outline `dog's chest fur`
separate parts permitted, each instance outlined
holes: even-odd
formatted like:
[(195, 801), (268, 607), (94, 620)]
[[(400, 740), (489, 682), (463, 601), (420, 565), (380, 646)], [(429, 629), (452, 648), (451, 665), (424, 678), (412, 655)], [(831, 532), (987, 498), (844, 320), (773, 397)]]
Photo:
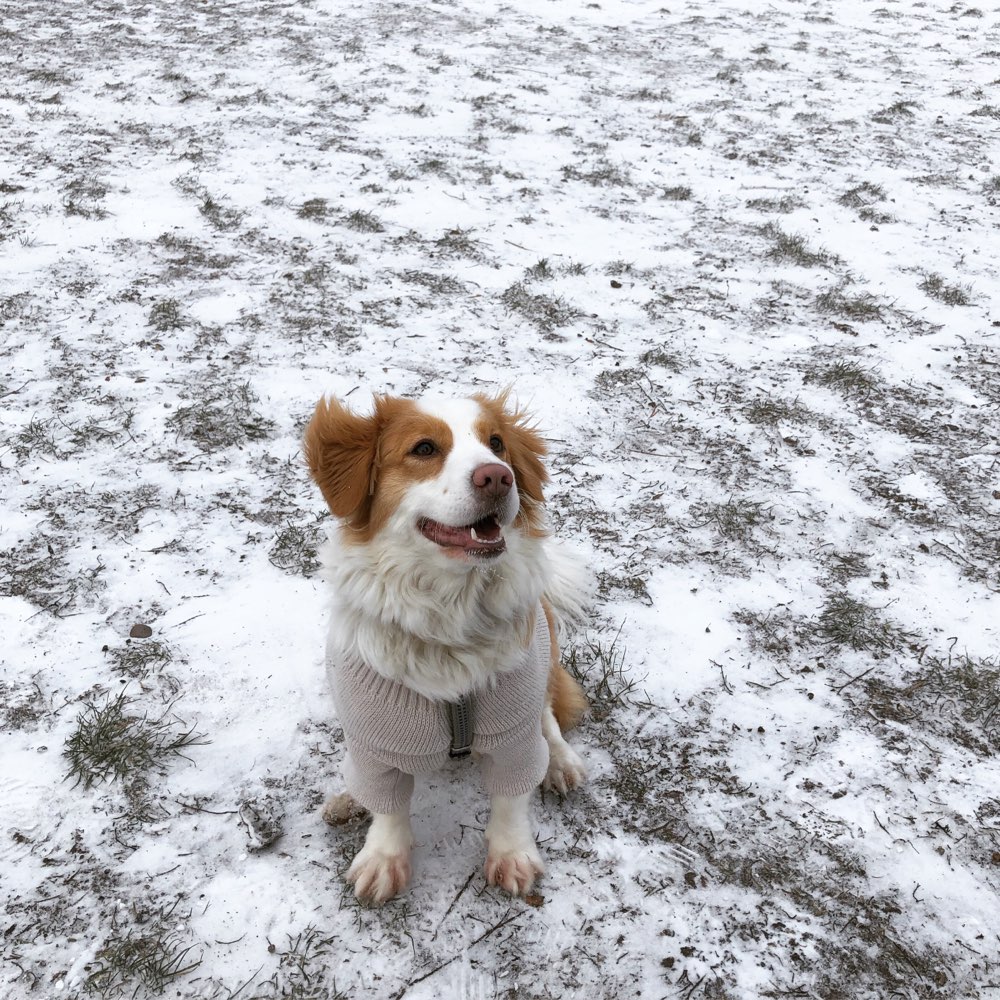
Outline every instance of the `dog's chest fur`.
[(467, 567), (444, 567), (379, 537), (361, 546), (334, 536), (321, 551), (324, 574), (334, 589), (328, 650), (330, 656), (356, 657), (378, 673), (432, 699), (450, 701), (489, 683), (491, 677), (516, 667), (531, 636), (538, 602), (549, 581), (542, 540), (511, 533), (508, 542), (510, 550), (500, 566), (485, 565), (470, 572)]

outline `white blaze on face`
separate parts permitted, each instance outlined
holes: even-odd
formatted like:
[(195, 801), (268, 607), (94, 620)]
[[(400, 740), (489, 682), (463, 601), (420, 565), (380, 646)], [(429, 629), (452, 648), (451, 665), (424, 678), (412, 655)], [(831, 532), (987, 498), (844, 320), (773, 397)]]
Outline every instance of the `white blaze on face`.
[(451, 432), (452, 441), (440, 473), (432, 479), (416, 482), (407, 490), (397, 513), (412, 527), (427, 519), (452, 528), (463, 528), (476, 524), (489, 514), (503, 527), (509, 526), (517, 515), (520, 507), (516, 487), (503, 497), (486, 497), (472, 485), (474, 471), (484, 465), (500, 465), (509, 470), (513, 480), (513, 470), (488, 445), (490, 430), (483, 422), (484, 412), (477, 401), (469, 399), (422, 399), (418, 404), (421, 411), (447, 424)]
[[(425, 399), (418, 402), (421, 410), (447, 423), (453, 434), (453, 443), (441, 473), (433, 483), (425, 484), (436, 497), (428, 497), (428, 501), (438, 507), (440, 516), (429, 510), (426, 515), (444, 523), (456, 526), (473, 523), (482, 516), (481, 502), (472, 484), (473, 472), (482, 465), (499, 464), (510, 470), (510, 466), (494, 453), (480, 435), (484, 413), (479, 403), (471, 399)], [(500, 501), (497, 516), (503, 525), (513, 522), (519, 508), (516, 489), (512, 489), (505, 499)]]

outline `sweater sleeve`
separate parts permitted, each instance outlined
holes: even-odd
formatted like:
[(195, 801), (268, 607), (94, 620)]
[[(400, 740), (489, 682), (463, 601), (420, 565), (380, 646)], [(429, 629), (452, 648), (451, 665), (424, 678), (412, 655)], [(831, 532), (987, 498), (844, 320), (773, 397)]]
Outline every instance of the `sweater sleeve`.
[(513, 797), (531, 791), (543, 780), (548, 766), (549, 749), (541, 728), (541, 717), (545, 704), (549, 667), (550, 641), (546, 619), (539, 606), (533, 637), (522, 665), (511, 673), (501, 675), (477, 722), (477, 748), (482, 754), (480, 764), (484, 784), (489, 794)]
[(351, 746), (345, 759), (344, 776), (347, 789), (356, 802), (374, 814), (391, 814), (408, 809), (414, 786), (414, 777), (380, 760), (373, 754), (358, 746)]
[(541, 730), (540, 718), (534, 726), (519, 732), (491, 751), (483, 753), (480, 759), (480, 767), (484, 785), (489, 794), (514, 797), (531, 791), (540, 784), (546, 774), (549, 758), (549, 748)]

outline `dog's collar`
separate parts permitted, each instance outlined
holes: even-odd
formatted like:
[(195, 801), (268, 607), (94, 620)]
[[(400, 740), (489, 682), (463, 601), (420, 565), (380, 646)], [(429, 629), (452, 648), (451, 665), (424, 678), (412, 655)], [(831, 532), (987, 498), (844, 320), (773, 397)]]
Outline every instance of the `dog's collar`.
[(473, 703), (471, 694), (465, 694), (457, 701), (448, 703), (451, 733), (451, 741), (449, 752), (450, 758), (459, 758), (467, 756), (471, 753), (473, 738)]

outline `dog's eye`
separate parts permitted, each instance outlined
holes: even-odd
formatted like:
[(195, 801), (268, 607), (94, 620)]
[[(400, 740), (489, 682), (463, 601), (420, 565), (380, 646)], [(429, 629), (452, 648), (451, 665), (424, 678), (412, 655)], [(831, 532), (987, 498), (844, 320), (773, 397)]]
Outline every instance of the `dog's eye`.
[(504, 444), (502, 439), (497, 435), (492, 435), (489, 440), (489, 446), (494, 453), (498, 455), (504, 451)]
[(415, 445), (411, 450), (412, 455), (423, 458), (430, 457), (436, 453), (437, 449), (434, 443), (429, 440), (422, 440)]

